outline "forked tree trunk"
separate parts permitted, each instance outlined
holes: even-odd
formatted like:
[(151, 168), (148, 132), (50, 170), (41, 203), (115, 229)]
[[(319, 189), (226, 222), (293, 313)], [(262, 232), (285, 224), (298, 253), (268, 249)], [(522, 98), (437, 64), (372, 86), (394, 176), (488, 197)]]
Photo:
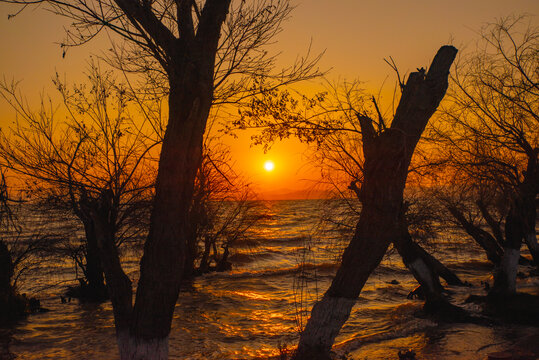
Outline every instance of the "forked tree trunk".
[(121, 266), (114, 244), (109, 240), (100, 245), (103, 266), (113, 306), (121, 359), (138, 360), (168, 359), (168, 337), (183, 275), (189, 231), (188, 214), (193, 195), (195, 176), (201, 162), (203, 136), (213, 97), (215, 59), (222, 25), (227, 15), (231, 0), (207, 0), (199, 13), (196, 27), (193, 21), (193, 3), (188, 1), (178, 1), (178, 35), (173, 33), (156, 18), (151, 7), (137, 1), (115, 0), (129, 21), (149, 34), (151, 48), (166, 72), (169, 84), (169, 110), (168, 123), (162, 144), (149, 232), (144, 248), (135, 302), (132, 306), (131, 285)]
[(447, 89), (449, 69), (458, 51), (453, 46), (444, 46), (437, 53), (426, 76), (424, 70), (410, 74), (390, 128), (376, 135), (371, 118), (357, 114), (362, 131), (363, 149), (365, 160), (363, 185), (359, 192), (362, 208), (360, 216), (353, 238), (343, 254), (342, 262), (330, 287), (321, 300), (313, 307), (310, 319), (301, 335), (295, 359), (328, 359), (335, 338), (346, 321), (354, 304), (370, 274), (378, 266), (390, 243), (399, 236), (400, 215), (402, 211), (403, 195), (409, 164), (418, 141), (428, 121), (437, 108)]

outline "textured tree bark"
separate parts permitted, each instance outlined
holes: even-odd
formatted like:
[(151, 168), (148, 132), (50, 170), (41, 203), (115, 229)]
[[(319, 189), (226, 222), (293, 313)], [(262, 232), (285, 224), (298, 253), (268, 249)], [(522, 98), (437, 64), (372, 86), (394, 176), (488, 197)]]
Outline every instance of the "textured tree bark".
[(188, 214), (193, 194), (195, 177), (201, 162), (203, 136), (212, 101), (213, 91), (213, 76), (215, 57), (220, 30), (228, 11), (230, 0), (206, 1), (198, 28), (197, 38), (193, 40), (185, 39), (179, 55), (169, 73), (170, 88), (169, 99), (169, 120), (162, 146), (156, 185), (156, 193), (151, 218), (149, 235), (144, 248), (144, 253), (141, 263), (141, 275), (137, 289), (130, 330), (130, 336), (134, 338), (136, 343), (161, 343), (166, 340), (170, 331), (172, 317), (182, 281), (189, 224)]
[(458, 51), (453, 46), (444, 46), (437, 53), (427, 74), (422, 70), (410, 74), (390, 128), (376, 134), (370, 118), (358, 114), (363, 139), (363, 151), (365, 159), (363, 186), (358, 192), (363, 206), (354, 236), (343, 255), (341, 264), (331, 285), (322, 299), (313, 307), (310, 318), (301, 336), (294, 359), (328, 359), (335, 338), (348, 318), (353, 305), (372, 271), (377, 267), (391, 242), (399, 236), (400, 219), (402, 211), (403, 195), (409, 164), (418, 141), (428, 121), (437, 108), (447, 89), (449, 69)]
[[(156, 188), (156, 193), (152, 215), (150, 232), (144, 250), (144, 255), (141, 262), (141, 276), (139, 282), (133, 316), (132, 330), (136, 336), (146, 340), (164, 339), (169, 333), (172, 316), (182, 280), (188, 239), (190, 235), (188, 214), (192, 199), (194, 179), (200, 163), (202, 154), (202, 139), (206, 121), (211, 103), (211, 82), (205, 82), (207, 88), (197, 92), (192, 91), (196, 84), (189, 83), (189, 86), (172, 86), (170, 96), (170, 118), (162, 149)], [(188, 87), (190, 92), (184, 91)]]
[[(128, 19), (136, 28), (142, 28), (151, 40), (153, 51), (167, 73), (169, 84), (169, 112), (168, 123), (162, 144), (156, 183), (156, 190), (150, 222), (149, 234), (145, 244), (135, 302), (133, 306), (131, 282), (122, 269), (115, 244), (108, 226), (113, 222), (103, 221), (95, 227), (108, 289), (112, 301), (121, 359), (166, 359), (168, 355), (168, 339), (174, 310), (183, 277), (189, 231), (188, 216), (194, 189), (194, 179), (201, 161), (203, 135), (212, 102), (215, 60), (220, 33), (230, 5), (230, 0), (206, 0), (200, 12), (196, 32), (192, 17), (192, 3), (187, 1), (177, 1), (179, 38), (154, 16), (151, 5), (134, 1), (114, 0)], [(108, 212), (101, 209), (97, 218)]]

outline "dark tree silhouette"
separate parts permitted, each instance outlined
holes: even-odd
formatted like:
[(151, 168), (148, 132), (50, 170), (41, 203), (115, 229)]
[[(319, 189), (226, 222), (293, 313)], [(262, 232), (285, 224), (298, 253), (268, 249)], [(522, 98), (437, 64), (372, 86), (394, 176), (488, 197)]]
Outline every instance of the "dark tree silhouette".
[(536, 198), (539, 192), (539, 137), (539, 76), (538, 70), (539, 29), (525, 23), (526, 18), (511, 17), (490, 25), (484, 30), (478, 50), (456, 66), (447, 108), (444, 112), (444, 121), (438, 128), (438, 139), (443, 145), (441, 150), (457, 182), (474, 185), (464, 206), (475, 206), (491, 233), (480, 229), (460, 214), (458, 206), (448, 206), (450, 211), (472, 237), (484, 246), (490, 260), (500, 265), (496, 268), (495, 282), (490, 294), (510, 295), (516, 291), (516, 279), (521, 243), (526, 242), (535, 262), (539, 265), (539, 248), (535, 231), (536, 221)]
[[(352, 240), (343, 255), (342, 262), (332, 283), (322, 299), (313, 307), (310, 318), (301, 336), (295, 359), (327, 359), (335, 338), (348, 317), (353, 306), (363, 286), (372, 272), (378, 265), (391, 242), (401, 236), (403, 219), (403, 193), (409, 166), (414, 150), (429, 119), (436, 110), (446, 91), (449, 69), (458, 51), (453, 46), (444, 46), (438, 51), (428, 71), (411, 72), (404, 88), (391, 125), (378, 134), (372, 125), (375, 121), (364, 115), (358, 113), (358, 118), (361, 129), (365, 163), (363, 171), (364, 177), (360, 192), (362, 203), (361, 215)], [(420, 262), (415, 263), (413, 259), (411, 267), (424, 276), (425, 271)]]
[[(141, 262), (141, 271), (134, 304), (131, 283), (122, 268), (114, 242), (104, 229), (100, 230), (98, 245), (113, 306), (121, 359), (160, 359), (168, 357), (168, 338), (174, 309), (183, 277), (183, 266), (186, 256), (189, 233), (189, 210), (191, 206), (196, 175), (201, 163), (203, 138), (211, 107), (220, 89), (227, 89), (240, 100), (257, 91), (256, 84), (245, 80), (263, 78), (277, 86), (307, 78), (318, 74), (314, 66), (317, 60), (301, 59), (287, 70), (274, 72), (274, 60), (264, 48), (280, 30), (282, 21), (287, 18), (291, 8), (287, 0), (236, 1), (231, 5), (231, 0), (207, 0), (202, 2), (183, 0), (174, 1), (100, 0), (76, 1), (38, 0), (6, 0), (6, 2), (24, 5), (37, 4), (73, 20), (73, 26), (65, 45), (78, 44), (88, 41), (105, 28), (117, 34), (135, 49), (126, 59), (151, 71), (146, 64), (160, 64), (156, 70), (168, 97), (168, 123), (164, 134), (159, 162), (149, 233)], [(104, 193), (94, 216), (105, 223), (110, 214), (110, 194)]]
[[(311, 317), (302, 333), (296, 355), (296, 359), (326, 359), (337, 335), (346, 320), (362, 288), (372, 271), (378, 266), (390, 243), (394, 242), (405, 263), (422, 285), (431, 304), (448, 304), (440, 295), (441, 286), (438, 279), (440, 268), (426, 252), (413, 242), (408, 231), (403, 193), (409, 170), (409, 166), (416, 146), (431, 116), (435, 112), (447, 89), (449, 69), (458, 51), (453, 46), (444, 46), (437, 53), (428, 72), (424, 69), (411, 73), (405, 85), (401, 83), (402, 95), (391, 124), (387, 124), (374, 99), (372, 105), (376, 120), (369, 118), (365, 103), (365, 97), (357, 93), (357, 87), (352, 86), (344, 90), (344, 101), (338, 96), (334, 96), (337, 104), (324, 105), (327, 94), (322, 93), (310, 98), (295, 99), (288, 91), (280, 92), (270, 89), (251, 101), (251, 107), (242, 110), (242, 118), (234, 125), (240, 128), (249, 126), (262, 128), (261, 133), (254, 137), (255, 144), (271, 145), (273, 140), (296, 136), (306, 142), (315, 143), (322, 159), (328, 164), (328, 173), (353, 179), (350, 187), (362, 204), (360, 215), (352, 240), (344, 252), (341, 265), (329, 289), (312, 310)], [(321, 104), (322, 109), (311, 110)]]
[(18, 320), (34, 312), (41, 310), (39, 300), (19, 294), (19, 282), (24, 273), (35, 269), (45, 257), (51, 245), (51, 239), (36, 235), (26, 236), (22, 235), (23, 230), (20, 225), (14, 208), (21, 203), (10, 198), (4, 169), (0, 173), (0, 322), (5, 325)]
[(224, 271), (230, 269), (231, 264), (228, 259), (231, 250), (236, 242), (244, 237), (248, 229), (253, 226), (260, 217), (253, 211), (258, 205), (250, 200), (254, 195), (251, 191), (248, 184), (232, 169), (229, 148), (215, 139), (209, 139), (206, 143), (202, 163), (197, 175), (192, 206), (190, 210), (191, 226), (191, 234), (188, 239), (188, 249), (184, 272), (186, 277), (200, 275), (212, 271)]
[[(53, 247), (60, 253), (65, 253), (74, 259), (84, 274), (84, 281), (74, 295), (90, 301), (102, 301), (108, 297), (99, 253), (97, 229), (99, 225), (95, 216), (96, 208), (105, 206), (101, 201), (110, 201), (110, 214), (107, 220), (107, 229), (116, 246), (125, 241), (141, 236), (148, 212), (155, 176), (155, 160), (151, 158), (151, 152), (160, 142), (147, 121), (133, 122), (129, 107), (135, 102), (124, 88), (115, 82), (110, 72), (101, 73), (97, 66), (91, 66), (88, 73), (89, 83), (71, 88), (56, 78), (54, 82), (64, 105), (60, 108), (44, 106), (51, 100), (42, 99), (42, 106), (37, 112), (32, 112), (18, 93), (16, 84), (0, 84), (0, 93), (12, 106), (18, 115), (15, 125), (3, 131), (0, 137), (0, 153), (4, 166), (19, 176), (33, 202), (41, 203), (45, 211), (56, 210), (78, 218), (83, 226), (85, 236), (82, 244), (74, 246), (68, 237), (63, 245), (57, 244)], [(63, 119), (60, 111), (68, 115)]]

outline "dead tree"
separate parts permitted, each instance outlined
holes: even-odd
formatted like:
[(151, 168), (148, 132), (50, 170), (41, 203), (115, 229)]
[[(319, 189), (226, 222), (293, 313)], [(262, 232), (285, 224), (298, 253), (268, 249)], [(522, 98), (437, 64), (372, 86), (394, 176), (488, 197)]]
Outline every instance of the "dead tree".
[[(357, 115), (360, 123), (363, 143), (364, 165), (364, 179), (360, 192), (360, 198), (363, 205), (359, 221), (353, 237), (342, 258), (342, 262), (330, 287), (320, 301), (313, 307), (310, 319), (301, 335), (295, 359), (327, 359), (335, 338), (346, 321), (354, 304), (370, 274), (377, 267), (391, 242), (401, 236), (401, 224), (403, 201), (403, 193), (413, 152), (429, 119), (436, 110), (447, 89), (449, 69), (458, 51), (453, 46), (443, 46), (434, 58), (428, 72), (422, 71), (411, 73), (404, 87), (401, 98), (391, 125), (379, 134), (375, 132), (372, 119), (361, 114)], [(416, 265), (416, 270), (420, 272), (425, 270)]]

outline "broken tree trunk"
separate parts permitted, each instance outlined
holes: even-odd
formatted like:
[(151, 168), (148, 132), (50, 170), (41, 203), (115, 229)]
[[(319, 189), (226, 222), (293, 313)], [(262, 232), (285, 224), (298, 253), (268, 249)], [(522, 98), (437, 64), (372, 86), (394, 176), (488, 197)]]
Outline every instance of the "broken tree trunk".
[(321, 300), (313, 307), (310, 318), (301, 336), (294, 359), (328, 359), (335, 338), (346, 321), (354, 304), (370, 274), (377, 267), (385, 253), (389, 244), (399, 235), (399, 222), (403, 201), (403, 192), (412, 155), (429, 119), (436, 110), (447, 89), (449, 70), (458, 50), (451, 46), (444, 46), (437, 53), (427, 74), (422, 70), (411, 73), (405, 86), (391, 126), (380, 133), (376, 135), (371, 119), (363, 115), (357, 115), (362, 131), (363, 151), (365, 159), (364, 172), (364, 182), (359, 194), (362, 205), (360, 217), (353, 237), (343, 255), (341, 264), (330, 287)]

